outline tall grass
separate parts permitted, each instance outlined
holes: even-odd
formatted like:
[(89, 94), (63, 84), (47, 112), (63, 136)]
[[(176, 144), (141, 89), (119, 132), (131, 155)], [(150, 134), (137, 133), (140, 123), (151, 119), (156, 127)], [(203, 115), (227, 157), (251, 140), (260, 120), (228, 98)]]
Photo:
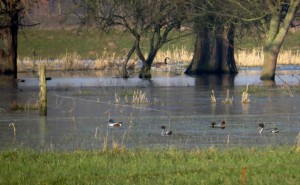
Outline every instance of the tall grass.
[[(263, 48), (253, 48), (253, 49), (238, 51), (236, 52), (235, 57), (237, 65), (241, 67), (246, 67), (261, 66), (263, 65), (264, 57)], [(288, 50), (281, 50), (278, 56), (277, 64), (282, 65), (299, 65), (300, 63), (300, 50), (294, 50), (290, 49)]]
[[(19, 58), (18, 63), (18, 69), (20, 72), (27, 71), (37, 71), (39, 65), (46, 65), (48, 70), (94, 70), (105, 69), (109, 68), (118, 70), (119, 65), (123, 59), (119, 57), (116, 57), (116, 53), (107, 53), (107, 51), (103, 51), (95, 60), (87, 60), (83, 58), (77, 53), (65, 53), (65, 55), (60, 58), (52, 59), (45, 59)], [(160, 62), (164, 61), (166, 57), (170, 58), (169, 64), (184, 66), (188, 66), (192, 59), (193, 53), (185, 49), (185, 47), (179, 48), (181, 49), (175, 48), (172, 50), (160, 51), (155, 59), (155, 62)], [(238, 67), (252, 67), (263, 66), (264, 56), (262, 49), (255, 48), (250, 50), (237, 51), (235, 55), (236, 63)], [(295, 51), (291, 50), (280, 51), (278, 58), (277, 65), (300, 65), (300, 50)], [(135, 56), (129, 61), (129, 65), (132, 68), (137, 68), (137, 57)]]
[(108, 150), (90, 151), (56, 152), (49, 151), (43, 152), (18, 150), (10, 151), (0, 151), (0, 158), (1, 165), (0, 172), (0, 183), (3, 184), (275, 184), (298, 184), (300, 180), (300, 170), (299, 166), (300, 162), (299, 153), (293, 148), (242, 149), (219, 150), (212, 148), (203, 150), (199, 149), (190, 151), (176, 150), (172, 148), (152, 150), (145, 149), (131, 150), (116, 150), (112, 151)]

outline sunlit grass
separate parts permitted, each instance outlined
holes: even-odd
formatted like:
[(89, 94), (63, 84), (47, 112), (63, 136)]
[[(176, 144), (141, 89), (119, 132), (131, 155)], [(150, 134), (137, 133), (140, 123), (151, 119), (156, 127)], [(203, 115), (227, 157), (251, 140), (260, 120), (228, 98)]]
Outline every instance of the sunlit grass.
[[(100, 33), (99, 31), (88, 31), (77, 34), (76, 30), (31, 30), (25, 30), (19, 34), (19, 52), (18, 71), (32, 71), (36, 70), (39, 64), (47, 64), (47, 70), (77, 70), (96, 69), (117, 68), (124, 59), (132, 44), (133, 38), (128, 34), (123, 34), (117, 31), (112, 32), (109, 34)], [(154, 62), (163, 62), (166, 57), (170, 58), (169, 64), (179, 64), (182, 66), (188, 66), (192, 59), (194, 43), (195, 37), (193, 35), (171, 42), (165, 45), (158, 53)], [(245, 37), (243, 40), (237, 40), (235, 54), (236, 63), (238, 67), (262, 66), (264, 57), (262, 45), (263, 43), (252, 38)], [(289, 33), (278, 57), (278, 64), (281, 65), (289, 64), (296, 65), (300, 64), (300, 49), (297, 42), (300, 37), (300, 31), (293, 33)], [(136, 67), (137, 57), (134, 53), (128, 66)], [(147, 40), (142, 46), (143, 51), (147, 53)], [(86, 59), (92, 59), (88, 63)]]
[(297, 184), (300, 179), (299, 172), (300, 174), (299, 162), (300, 164), (299, 152), (294, 148), (238, 149), (220, 150), (213, 148), (203, 150), (199, 149), (190, 151), (180, 150), (176, 150), (172, 148), (152, 150), (145, 149), (133, 150), (111, 150), (62, 152), (43, 152), (18, 150), (14, 151), (0, 151), (0, 158), (1, 166), (0, 171), (0, 180), (1, 184), (106, 184), (240, 184), (244, 181), (248, 184), (285, 184)]

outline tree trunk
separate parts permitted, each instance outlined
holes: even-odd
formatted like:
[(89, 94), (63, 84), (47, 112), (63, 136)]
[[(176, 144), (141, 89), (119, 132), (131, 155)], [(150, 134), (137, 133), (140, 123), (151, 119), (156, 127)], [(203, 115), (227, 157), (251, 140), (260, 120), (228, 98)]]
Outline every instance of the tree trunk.
[(283, 19), (282, 17), (282, 13), (280, 8), (273, 7), (273, 11), (270, 22), (269, 28), (266, 39), (264, 50), (264, 61), (262, 73), (260, 79), (263, 80), (270, 80), (274, 81), (277, 62), (277, 59), (280, 49), (289, 29), (293, 19), (294, 19), (295, 15), (300, 3), (300, 0), (294, 0), (296, 1), (291, 1), (290, 5), (289, 3), (289, 8), (284, 17)]
[(206, 73), (222, 74), (225, 73), (237, 73), (237, 70), (234, 58), (234, 28), (232, 27), (224, 28), (225, 32), (221, 35), (214, 35), (210, 29), (204, 28), (198, 32), (196, 39), (195, 45), (194, 56), (192, 60), (185, 73), (189, 75), (198, 75)]
[[(139, 78), (148, 79), (152, 78), (151, 71), (151, 66), (160, 47), (161, 46), (151, 47), (151, 48), (147, 57), (147, 59), (145, 59), (145, 58), (141, 51), (140, 47), (140, 43), (138, 38), (136, 41), (136, 48), (137, 54), (142, 61), (143, 65), (139, 73)], [(152, 42), (151, 41), (151, 46), (155, 45)]]
[(151, 66), (153, 62), (157, 52), (157, 50), (153, 51), (150, 51), (150, 52), (147, 59), (144, 62), (143, 60), (143, 65), (141, 69), (139, 74), (139, 78), (149, 79), (152, 78), (151, 71)]
[(16, 15), (11, 18), (12, 20), (11, 26), (5, 28), (1, 28), (0, 31), (0, 69), (2, 74), (5, 74), (12, 75), (16, 80), (17, 76), (17, 50), (18, 44), (17, 46), (18, 24), (16, 23), (18, 20), (18, 16)]
[(279, 48), (277, 48), (281, 46), (278, 46), (277, 44), (276, 49), (272, 47), (273, 48), (265, 48), (264, 53), (264, 61), (262, 74), (260, 78), (262, 80), (275, 80), (275, 74), (277, 62), (278, 52), (279, 54)]
[(139, 78), (148, 79), (150, 79), (152, 77), (151, 74), (151, 66), (149, 65), (145, 62), (143, 62), (143, 65), (141, 69), (139, 74)]
[(122, 63), (122, 67), (121, 74), (122, 78), (129, 78), (129, 74), (127, 68), (128, 63), (132, 55), (136, 49), (136, 43), (134, 43), (132, 47), (127, 54), (126, 58), (123, 64)]

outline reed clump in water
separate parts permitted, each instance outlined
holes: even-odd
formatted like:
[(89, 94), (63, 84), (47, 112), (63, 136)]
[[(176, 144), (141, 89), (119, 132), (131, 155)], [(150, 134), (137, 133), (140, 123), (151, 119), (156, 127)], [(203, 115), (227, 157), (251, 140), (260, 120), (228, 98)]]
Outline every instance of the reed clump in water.
[(29, 101), (25, 104), (18, 103), (17, 101), (13, 101), (10, 105), (11, 110), (16, 110), (14, 111), (21, 110), (38, 110), (39, 108), (39, 101), (34, 101), (36, 102)]
[(223, 100), (221, 101), (225, 104), (232, 104), (233, 102), (233, 95), (230, 99), (230, 92), (228, 88), (226, 95), (226, 98)]
[(242, 94), (242, 98), (241, 102), (245, 104), (250, 103), (250, 97), (249, 99), (250, 95), (248, 92), (248, 88), (249, 84), (248, 83), (246, 89)]

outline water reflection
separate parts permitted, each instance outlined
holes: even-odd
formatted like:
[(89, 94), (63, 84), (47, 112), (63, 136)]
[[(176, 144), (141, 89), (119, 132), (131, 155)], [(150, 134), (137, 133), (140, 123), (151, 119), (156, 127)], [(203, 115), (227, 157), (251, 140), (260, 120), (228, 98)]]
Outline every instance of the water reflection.
[(231, 88), (234, 86), (234, 80), (236, 76), (236, 74), (222, 74), (218, 75), (212, 74), (202, 74), (204, 75), (197, 76), (195, 79), (195, 85), (199, 87), (207, 87), (211, 89), (215, 89), (220, 87)]
[[(13, 111), (9, 108), (12, 101), (25, 102), (37, 97), (38, 91), (38, 79), (34, 77), (25, 77), (25, 83), (20, 83), (16, 86), (0, 85), (0, 115), (0, 149), (9, 148), (32, 148), (42, 150), (74, 150), (79, 148), (84, 149), (98, 149), (115, 142), (129, 148), (140, 147), (165, 147), (171, 145), (180, 148), (211, 147), (250, 147), (291, 145), (295, 145), (295, 139), (300, 130), (299, 120), (300, 100), (299, 94), (295, 92), (294, 97), (287, 96), (277, 85), (265, 86), (263, 92), (250, 94), (250, 103), (244, 105), (241, 101), (241, 93), (250, 79), (260, 77), (252, 74), (240, 72), (237, 76), (225, 75), (221, 76), (209, 75), (204, 75), (196, 78), (187, 76), (172, 75), (167, 78), (160, 76), (147, 80), (132, 78), (126, 80), (112, 77), (98, 78), (82, 75), (76, 77), (75, 73), (70, 79), (66, 73), (59, 76), (52, 76), (53, 80), (47, 82), (50, 88), (48, 95), (48, 116), (40, 117), (37, 111)], [(277, 135), (267, 134), (259, 135), (257, 127), (259, 122), (264, 122), (269, 125), (284, 129)], [(132, 95), (135, 90), (141, 90), (147, 95), (148, 103), (131, 104)], [(123, 121), (124, 126), (118, 129), (108, 128), (106, 124), (109, 114), (113, 119)], [(213, 121), (218, 122), (224, 120), (228, 123), (226, 129), (212, 129), (209, 124)], [(175, 133), (169, 137), (160, 137), (161, 125), (165, 125)], [(228, 89), (233, 99), (232, 103), (226, 104), (221, 101), (226, 98)], [(214, 90), (217, 102), (211, 103), (211, 90)], [(16, 131), (15, 135), (9, 124), (15, 122)], [(120, 99), (120, 103), (115, 102), (116, 94)], [(256, 84), (254, 79), (250, 85)], [(126, 95), (129, 101), (124, 101)], [(97, 137), (94, 136), (97, 128)], [(239, 81), (244, 78), (248, 80)]]

